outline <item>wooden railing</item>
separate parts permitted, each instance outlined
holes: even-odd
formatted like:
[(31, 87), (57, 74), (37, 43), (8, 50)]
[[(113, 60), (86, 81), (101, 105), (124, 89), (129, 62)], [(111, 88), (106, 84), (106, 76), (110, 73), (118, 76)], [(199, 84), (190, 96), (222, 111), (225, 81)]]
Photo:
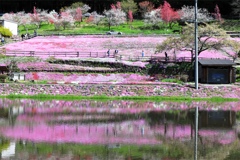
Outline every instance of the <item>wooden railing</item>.
[(226, 31), (227, 34), (231, 36), (229, 37), (240, 37), (240, 32), (238, 31)]
[(5, 55), (10, 56), (21, 56), (42, 57), (67, 57), (72, 58), (70, 57), (79, 58), (90, 58), (88, 57), (97, 58), (114, 58), (114, 56), (113, 54), (107, 55), (107, 53), (105, 52), (73, 52), (47, 52), (29, 51), (7, 51), (6, 50)]
[[(50, 57), (54, 57), (65, 58), (63, 57), (70, 58), (115, 58), (116, 61), (123, 61), (121, 60), (127, 61), (131, 61), (154, 62), (173, 63), (187, 62), (191, 62), (193, 58), (189, 57), (168, 57), (155, 55), (147, 56), (129, 56), (118, 54), (109, 54), (108, 56), (107, 52), (48, 52), (28, 51), (7, 51), (3, 50), (7, 56), (24, 56), (39, 57), (43, 57), (47, 58)], [(0, 51), (1, 53), (1, 49)]]
[(164, 57), (155, 55), (147, 56), (129, 56), (117, 55), (115, 56), (116, 60), (120, 60), (133, 61), (154, 62), (164, 62), (171, 63), (175, 62), (173, 63), (182, 62), (191, 62), (191, 57), (182, 57), (178, 58), (172, 57)]

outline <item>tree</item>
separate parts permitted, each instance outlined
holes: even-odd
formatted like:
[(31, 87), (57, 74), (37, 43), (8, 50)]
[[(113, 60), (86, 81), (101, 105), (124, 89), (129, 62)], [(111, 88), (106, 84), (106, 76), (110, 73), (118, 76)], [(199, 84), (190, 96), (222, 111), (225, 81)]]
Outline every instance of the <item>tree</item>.
[[(185, 5), (178, 11), (179, 13), (180, 16), (181, 14), (180, 20), (186, 22), (194, 22), (195, 18), (195, 7), (193, 6), (185, 6)], [(208, 13), (207, 9), (203, 8), (198, 8), (198, 21), (201, 22), (206, 22), (212, 20), (213, 20), (213, 18), (209, 12)]]
[(73, 26), (75, 21), (72, 15), (68, 12), (61, 12), (60, 19), (60, 23), (64, 30), (67, 28), (65, 27), (72, 26)]
[(72, 16), (69, 12), (61, 12), (60, 16), (57, 12), (55, 12), (54, 10), (50, 12), (48, 16), (49, 20), (50, 23), (54, 24), (56, 30), (62, 29), (60, 28), (63, 27), (63, 29), (66, 29), (67, 26), (72, 26), (74, 23), (75, 22)]
[(80, 24), (81, 21), (82, 23), (82, 18), (83, 14), (82, 16), (82, 11), (80, 7), (79, 6), (76, 10), (75, 8), (75, 11), (73, 15), (73, 17), (76, 23), (79, 24)]
[(151, 25), (155, 26), (160, 22), (162, 21), (160, 13), (160, 9), (157, 9), (153, 10), (149, 12), (145, 13), (144, 18), (144, 22), (147, 24), (153, 24)]
[(233, 8), (233, 14), (238, 15), (239, 19), (240, 17), (240, 0), (232, 0), (232, 3), (231, 4)]
[(123, 0), (121, 3), (121, 8), (124, 12), (128, 13), (130, 11), (133, 13), (131, 14), (135, 14), (137, 11), (138, 10), (137, 3), (134, 2), (134, 0)]
[(172, 28), (172, 26), (173, 22), (180, 19), (180, 17), (179, 13), (172, 8), (171, 9), (171, 5), (166, 1), (164, 1), (164, 3), (161, 7), (160, 5), (161, 18), (162, 20), (168, 24), (169, 24), (169, 27)]
[(54, 10), (53, 10), (49, 12), (48, 16), (48, 20), (52, 25), (53, 23), (56, 30), (60, 30), (61, 26), (61, 24), (59, 23), (61, 23), (59, 18), (59, 14)]
[(139, 3), (140, 11), (142, 15), (143, 18), (145, 15), (145, 13), (152, 11), (154, 8), (154, 4), (152, 2), (146, 1), (141, 2)]
[(92, 23), (97, 25), (98, 26), (100, 22), (104, 19), (105, 16), (101, 15), (100, 15), (96, 12), (92, 12), (90, 17), (87, 18), (86, 22), (88, 23)]
[(130, 9), (128, 12), (128, 18), (130, 23), (133, 22), (133, 13)]
[(215, 12), (213, 14), (216, 20), (218, 20), (220, 23), (222, 20), (222, 19), (219, 7), (217, 6), (219, 5), (216, 5), (214, 10)]
[(46, 10), (37, 9), (34, 5), (33, 12), (34, 13), (30, 14), (31, 19), (31, 23), (37, 26), (37, 29), (39, 29), (41, 25), (41, 23), (46, 22), (47, 20), (47, 14), (48, 14)]
[(121, 6), (119, 4), (121, 3), (117, 3), (117, 5), (112, 4), (111, 7), (111, 9), (107, 11), (104, 11), (104, 13), (106, 17), (107, 23), (110, 31), (111, 26), (118, 25), (124, 23), (126, 20), (126, 13), (121, 10)]
[[(224, 50), (224, 47), (229, 47), (233, 48), (234, 46), (231, 44), (233, 41), (229, 39), (229, 35), (227, 35), (225, 30), (221, 29), (217, 24), (206, 24), (198, 27), (198, 55), (203, 52), (203, 51), (212, 49), (217, 50)], [(174, 49), (180, 51), (190, 51), (191, 53), (192, 61), (194, 61), (195, 42), (194, 39), (194, 25), (192, 24), (185, 24), (187, 25), (183, 27), (182, 31), (183, 33), (179, 36), (181, 37), (171, 37), (167, 38), (164, 42), (156, 46), (156, 53), (164, 51), (168, 51)]]

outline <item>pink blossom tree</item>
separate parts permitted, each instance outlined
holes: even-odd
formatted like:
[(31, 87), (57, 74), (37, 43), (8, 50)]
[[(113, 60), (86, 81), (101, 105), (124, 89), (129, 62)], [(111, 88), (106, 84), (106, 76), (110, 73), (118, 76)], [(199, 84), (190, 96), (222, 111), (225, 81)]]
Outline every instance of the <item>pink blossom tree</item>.
[(74, 19), (77, 25), (81, 24), (79, 23), (82, 22), (82, 11), (80, 7), (78, 7), (75, 12)]
[(73, 26), (74, 22), (75, 22), (73, 16), (70, 14), (72, 13), (70, 13), (66, 11), (67, 12), (62, 12), (59, 14), (53, 10), (54, 11), (49, 12), (48, 19), (49, 17), (49, 22), (53, 24), (54, 24), (56, 30), (60, 30), (61, 28), (66, 29), (66, 27), (71, 26)]
[(217, 6), (219, 5), (216, 5), (214, 10), (215, 12), (213, 14), (216, 20), (220, 22), (222, 21), (222, 19), (219, 7)]
[(144, 1), (139, 3), (140, 11), (143, 17), (145, 16), (145, 13), (149, 12), (154, 9), (154, 4), (152, 2), (148, 1)]
[(34, 5), (33, 12), (34, 13), (30, 14), (31, 19), (31, 23), (37, 26), (37, 29), (39, 29), (42, 23), (47, 21), (47, 14), (48, 14), (46, 10), (37, 9)]
[(161, 11), (160, 9), (161, 15), (161, 19), (168, 24), (169, 24), (169, 27), (172, 28), (172, 26), (173, 22), (174, 22), (180, 19), (180, 17), (179, 13), (172, 8), (170, 4), (166, 1), (163, 2), (165, 3), (161, 6), (160, 7)]
[(61, 26), (61, 22), (59, 16), (59, 14), (54, 10), (53, 10), (49, 12), (48, 16), (48, 20), (52, 25), (53, 23), (56, 30), (60, 30)]
[(65, 27), (72, 26), (73, 26), (75, 21), (72, 15), (68, 12), (61, 12), (60, 19), (60, 23), (64, 30), (67, 28)]
[(133, 21), (133, 13), (130, 9), (128, 12), (128, 18), (130, 23), (134, 22)]

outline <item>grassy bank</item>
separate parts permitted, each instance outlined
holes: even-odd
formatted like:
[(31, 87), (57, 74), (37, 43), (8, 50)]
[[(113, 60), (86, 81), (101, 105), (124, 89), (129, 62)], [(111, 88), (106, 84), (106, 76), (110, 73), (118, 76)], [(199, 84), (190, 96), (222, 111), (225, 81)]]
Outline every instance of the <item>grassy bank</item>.
[(175, 96), (171, 97), (161, 96), (107, 96), (103, 95), (89, 96), (69, 95), (49, 95), (45, 94), (29, 95), (17, 95), (11, 94), (13, 95), (1, 96), (0, 97), (0, 98), (19, 99), (19, 98), (26, 99), (30, 99), (49, 100), (100, 100), (104, 101), (109, 100), (127, 100), (146, 101), (203, 101), (218, 102), (222, 102), (239, 101), (239, 99), (235, 98), (226, 98), (220, 97), (202, 98), (182, 97), (181, 96), (177, 97)]

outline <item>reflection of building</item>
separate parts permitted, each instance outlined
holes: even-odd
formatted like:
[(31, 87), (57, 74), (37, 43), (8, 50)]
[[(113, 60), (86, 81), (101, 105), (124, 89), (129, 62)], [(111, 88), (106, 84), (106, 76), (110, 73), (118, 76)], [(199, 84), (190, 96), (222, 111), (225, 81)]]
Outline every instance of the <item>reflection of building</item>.
[(10, 146), (9, 144), (8, 148), (2, 150), (1, 153), (1, 158), (5, 158), (3, 159), (8, 158), (15, 155), (15, 153), (16, 143), (14, 142), (10, 142)]
[(199, 128), (210, 128), (215, 127), (228, 128), (232, 128), (235, 123), (236, 119), (236, 113), (234, 111), (230, 111), (231, 110), (227, 111), (199, 111)]
[(236, 121), (236, 113), (233, 111), (228, 110), (226, 111), (199, 111), (199, 128), (198, 133), (200, 140), (201, 138), (202, 143), (210, 143), (215, 144), (213, 143), (224, 144), (230, 144), (234, 142), (237, 138), (237, 132), (234, 126)]

